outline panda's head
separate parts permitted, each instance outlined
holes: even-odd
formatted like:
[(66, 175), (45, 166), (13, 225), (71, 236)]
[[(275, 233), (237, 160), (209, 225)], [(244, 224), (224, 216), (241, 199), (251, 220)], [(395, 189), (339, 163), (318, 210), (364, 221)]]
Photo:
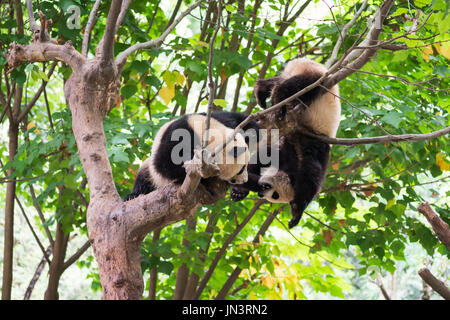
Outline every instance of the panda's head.
[[(215, 155), (214, 160), (218, 166), (220, 172), (218, 177), (223, 180), (233, 184), (241, 184), (247, 182), (248, 178), (247, 167), (250, 157), (250, 153), (243, 134), (237, 133), (231, 141)], [(218, 147), (222, 147), (227, 142), (228, 138), (234, 134), (234, 130), (224, 125), (212, 117), (211, 117), (208, 137), (207, 150), (213, 154)], [(187, 119), (190, 128), (199, 139), (195, 145), (203, 145), (203, 140), (205, 136), (206, 126), (206, 116), (201, 114), (190, 115)]]
[[(222, 151), (221, 158), (218, 164), (220, 169), (220, 173), (219, 177), (223, 180), (227, 181), (232, 184), (242, 184), (248, 181), (248, 173), (247, 168), (249, 161), (250, 157), (250, 153), (244, 137), (242, 134), (238, 133), (235, 137)], [(228, 136), (234, 132), (230, 129), (227, 135)]]
[[(250, 157), (250, 153), (243, 134), (237, 133), (231, 141), (217, 154), (216, 154), (214, 159), (218, 166), (220, 171), (219, 178), (232, 184), (241, 184), (247, 182), (248, 178), (247, 168)], [(234, 134), (234, 130), (223, 125), (211, 118), (210, 137), (207, 149), (212, 152), (219, 146), (223, 146), (230, 136)]]
[(285, 172), (278, 169), (274, 167), (269, 167), (263, 171), (258, 183), (262, 187), (262, 191), (258, 192), (258, 196), (267, 200), (274, 203), (290, 203), (294, 198), (294, 190), (291, 182), (289, 176)]

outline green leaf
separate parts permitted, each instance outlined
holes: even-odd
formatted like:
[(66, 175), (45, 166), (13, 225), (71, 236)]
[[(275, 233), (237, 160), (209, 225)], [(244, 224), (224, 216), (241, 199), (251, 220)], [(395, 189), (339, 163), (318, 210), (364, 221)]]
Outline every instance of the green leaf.
[(137, 86), (134, 84), (128, 84), (124, 86), (123, 86), (121, 90), (121, 95), (123, 95), (125, 99), (128, 99), (132, 97), (137, 91)]
[(170, 276), (174, 268), (173, 264), (171, 262), (165, 261), (161, 261), (158, 265), (158, 272), (164, 273), (165, 274), (169, 276)]
[(223, 108), (226, 108), (228, 103), (226, 100), (222, 99), (214, 99), (214, 104)]

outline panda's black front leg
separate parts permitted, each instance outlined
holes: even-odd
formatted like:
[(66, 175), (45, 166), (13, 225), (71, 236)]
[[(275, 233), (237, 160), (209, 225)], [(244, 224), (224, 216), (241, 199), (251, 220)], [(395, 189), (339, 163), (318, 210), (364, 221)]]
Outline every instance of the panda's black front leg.
[(289, 222), (288, 227), (292, 228), (298, 224), (301, 218), (303, 213), (307, 207), (313, 199), (319, 190), (321, 183), (323, 179), (323, 174), (321, 170), (317, 167), (310, 167), (306, 166), (301, 168), (295, 177), (291, 177), (291, 181), (294, 181), (293, 185), (295, 194), (294, 199), (290, 202), (292, 218)]
[(249, 193), (249, 191), (261, 192), (261, 187), (258, 183), (260, 176), (257, 174), (249, 172), (248, 175), (248, 180), (246, 183), (238, 185), (233, 186), (233, 187), (230, 193), (230, 197), (231, 197), (233, 201), (240, 201), (244, 199)]
[(292, 219), (288, 222), (288, 227), (291, 228), (295, 227), (299, 222), (301, 218), (304, 211), (309, 203), (307, 200), (303, 199), (294, 199), (294, 200), (290, 202)]

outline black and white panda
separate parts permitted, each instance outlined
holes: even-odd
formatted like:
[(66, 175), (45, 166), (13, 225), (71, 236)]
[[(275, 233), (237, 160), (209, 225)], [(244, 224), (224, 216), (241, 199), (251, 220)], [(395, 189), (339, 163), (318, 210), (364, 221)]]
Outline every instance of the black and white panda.
[[(145, 160), (138, 171), (132, 192), (124, 198), (125, 202), (142, 194), (147, 194), (158, 188), (162, 187), (173, 182), (181, 184), (184, 180), (186, 175), (183, 163), (192, 159), (195, 147), (202, 147), (206, 125), (206, 114), (189, 114), (168, 122), (161, 127), (155, 137), (152, 145), (151, 156)], [(235, 138), (215, 158), (220, 170), (219, 178), (233, 184), (241, 184), (248, 180), (247, 169), (250, 154), (247, 142), (253, 134), (257, 134), (259, 126), (253, 121), (244, 128), (244, 132), (236, 134)], [(224, 143), (233, 132), (235, 127), (247, 117), (239, 113), (223, 112), (213, 112), (211, 116), (209, 137), (206, 149), (211, 152)], [(202, 179), (202, 183), (207, 184), (209, 179)]]
[[(290, 228), (297, 225), (305, 209), (319, 191), (324, 179), (328, 165), (330, 145), (319, 140), (303, 134), (299, 129), (291, 134), (281, 138), (278, 146), (272, 145), (261, 149), (257, 157), (263, 152), (269, 155), (278, 152), (279, 156), (279, 163), (275, 166), (270, 163), (266, 164), (259, 159), (251, 160), (248, 169), (248, 181), (241, 185), (233, 187), (230, 195), (233, 200), (238, 201), (246, 197), (250, 190), (257, 192), (259, 196), (271, 202), (289, 203), (291, 207), (292, 218), (289, 223)], [(327, 70), (324, 66), (314, 61), (306, 59), (296, 59), (287, 63), (281, 75), (273, 78), (258, 80), (255, 87), (255, 94), (257, 101), (262, 107), (266, 109), (266, 99), (270, 97), (272, 105), (280, 102), (318, 80)], [(281, 114), (285, 113), (287, 107), (292, 107), (300, 103), (306, 107), (299, 116), (301, 125), (315, 132), (331, 137), (335, 137), (340, 121), (341, 110), (338, 85), (334, 85), (328, 92), (317, 87), (299, 98), (282, 107)]]

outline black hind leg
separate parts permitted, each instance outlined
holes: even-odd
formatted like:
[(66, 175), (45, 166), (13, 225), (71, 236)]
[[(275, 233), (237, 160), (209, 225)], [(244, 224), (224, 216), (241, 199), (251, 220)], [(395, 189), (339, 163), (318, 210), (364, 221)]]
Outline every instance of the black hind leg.
[(151, 177), (148, 171), (148, 167), (144, 169), (140, 170), (139, 171), (136, 178), (132, 192), (128, 195), (124, 197), (124, 201), (127, 201), (135, 198), (142, 194), (147, 194), (155, 190), (156, 189), (152, 182)]

